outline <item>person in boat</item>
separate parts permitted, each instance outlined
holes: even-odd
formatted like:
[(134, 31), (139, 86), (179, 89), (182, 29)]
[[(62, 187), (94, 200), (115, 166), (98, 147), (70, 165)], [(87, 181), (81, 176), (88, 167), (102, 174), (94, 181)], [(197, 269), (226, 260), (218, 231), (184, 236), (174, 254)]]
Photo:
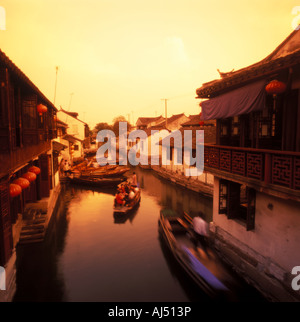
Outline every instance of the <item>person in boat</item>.
[(124, 195), (120, 192), (116, 194), (115, 199), (115, 206), (123, 206), (125, 204)]
[(209, 256), (208, 252), (209, 242), (209, 226), (207, 222), (203, 219), (203, 215), (200, 211), (199, 216), (195, 216), (193, 219), (193, 226), (195, 241), (195, 248), (197, 249), (199, 243), (201, 247), (202, 246), (207, 255)]
[(130, 205), (133, 201), (135, 197), (135, 192), (133, 188), (131, 188), (128, 196), (129, 200), (128, 204), (129, 203)]
[(133, 172), (133, 175), (131, 181), (132, 179), (132, 181), (131, 185), (135, 187), (137, 187), (138, 183), (137, 182), (137, 177), (135, 172)]

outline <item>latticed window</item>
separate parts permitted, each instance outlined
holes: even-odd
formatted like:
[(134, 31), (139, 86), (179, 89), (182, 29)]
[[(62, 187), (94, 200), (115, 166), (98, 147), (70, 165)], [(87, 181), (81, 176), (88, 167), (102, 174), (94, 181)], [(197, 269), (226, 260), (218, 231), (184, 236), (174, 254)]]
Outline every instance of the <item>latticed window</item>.
[(25, 98), (24, 99), (22, 103), (23, 115), (23, 127), (27, 129), (36, 129), (37, 125), (37, 98), (34, 94), (34, 96), (29, 96)]

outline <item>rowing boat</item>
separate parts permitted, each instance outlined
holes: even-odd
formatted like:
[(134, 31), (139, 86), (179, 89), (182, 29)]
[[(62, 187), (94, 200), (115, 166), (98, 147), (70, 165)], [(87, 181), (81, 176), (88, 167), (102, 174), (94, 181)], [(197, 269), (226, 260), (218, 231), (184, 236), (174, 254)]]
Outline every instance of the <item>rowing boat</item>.
[(170, 210), (161, 210), (159, 218), (159, 231), (160, 235), (167, 245), (174, 257), (187, 274), (201, 289), (203, 291), (212, 298), (215, 298), (227, 300), (235, 300), (236, 296), (235, 291), (239, 289), (239, 285), (241, 285), (241, 279), (220, 259), (215, 251), (210, 247), (195, 247), (193, 232), (191, 229), (191, 218), (187, 215), (180, 217)]
[(115, 205), (115, 202), (114, 205), (114, 215), (124, 216), (132, 211), (139, 205), (141, 198), (141, 193), (140, 188), (136, 188), (135, 195), (133, 199), (126, 205)]

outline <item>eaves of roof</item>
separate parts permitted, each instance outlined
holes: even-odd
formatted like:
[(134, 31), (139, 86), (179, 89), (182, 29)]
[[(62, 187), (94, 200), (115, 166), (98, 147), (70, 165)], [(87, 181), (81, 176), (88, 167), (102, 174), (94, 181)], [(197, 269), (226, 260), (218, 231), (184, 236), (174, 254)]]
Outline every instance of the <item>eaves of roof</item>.
[(28, 86), (44, 101), (44, 103), (51, 107), (53, 110), (57, 111), (57, 108), (49, 100), (37, 87), (10, 59), (0, 50), (0, 65), (4, 65), (12, 74), (14, 77), (20, 80)]
[(300, 50), (299, 50), (283, 57), (280, 57), (274, 60), (266, 61), (264, 60), (260, 62), (232, 73), (228, 76), (218, 80), (216, 80), (206, 83), (201, 87), (196, 90), (197, 98), (210, 98), (216, 96), (252, 82), (258, 80), (262, 79), (275, 74), (283, 70), (300, 64)]

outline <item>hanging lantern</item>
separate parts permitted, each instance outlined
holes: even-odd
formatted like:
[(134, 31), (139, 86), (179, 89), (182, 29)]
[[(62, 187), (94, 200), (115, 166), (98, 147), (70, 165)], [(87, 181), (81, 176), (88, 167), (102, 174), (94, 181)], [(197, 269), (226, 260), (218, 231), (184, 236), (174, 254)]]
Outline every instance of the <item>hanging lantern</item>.
[(265, 89), (268, 94), (273, 95), (274, 100), (277, 96), (278, 95), (284, 93), (286, 89), (286, 84), (277, 80), (272, 80), (266, 87)]
[(37, 110), (40, 116), (42, 116), (42, 114), (47, 112), (47, 107), (45, 105), (41, 104), (40, 103), (37, 107)]
[[(204, 126), (204, 121), (201, 120), (202, 116), (202, 112), (198, 115), (200, 116), (200, 120), (199, 124), (200, 126)], [(201, 103), (200, 104), (201, 106)]]
[(28, 173), (24, 173), (21, 177), (26, 179), (30, 182), (32, 182), (36, 180), (36, 174), (32, 172), (26, 172)]
[(33, 166), (29, 168), (28, 171), (33, 173), (37, 175), (40, 174), (41, 171), (40, 168), (36, 167), (37, 166)]
[(13, 197), (15, 197), (21, 194), (22, 190), (21, 186), (17, 184), (12, 184), (14, 183), (10, 184), (9, 188), (10, 192), (10, 196)]
[(22, 189), (25, 189), (29, 187), (30, 183), (27, 179), (21, 177), (19, 178), (18, 178), (11, 183), (19, 185)]

